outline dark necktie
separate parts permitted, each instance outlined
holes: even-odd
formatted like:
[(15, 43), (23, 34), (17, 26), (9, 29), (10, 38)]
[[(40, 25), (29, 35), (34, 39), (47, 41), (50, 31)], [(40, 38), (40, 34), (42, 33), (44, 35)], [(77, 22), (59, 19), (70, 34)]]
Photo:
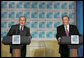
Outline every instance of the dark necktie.
[(20, 33), (20, 35), (23, 35), (23, 31), (21, 26)]
[(67, 38), (69, 35), (69, 31), (67, 29), (67, 25), (66, 28), (66, 32)]

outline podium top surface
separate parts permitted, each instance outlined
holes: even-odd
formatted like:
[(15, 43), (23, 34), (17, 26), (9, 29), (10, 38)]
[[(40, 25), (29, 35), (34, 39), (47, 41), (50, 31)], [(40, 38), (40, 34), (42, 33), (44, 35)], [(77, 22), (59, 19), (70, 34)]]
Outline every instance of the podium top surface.
[[(71, 37), (69, 37), (63, 36), (61, 39), (60, 43), (58, 44), (70, 44), (71, 46)], [(83, 36), (79, 36), (79, 45), (83, 44)]]
[[(21, 36), (20, 40), (20, 44), (24, 44), (25, 45), (30, 43), (31, 41), (30, 40), (31, 36)], [(8, 45), (12, 45), (12, 36), (4, 36), (2, 42), (4, 43), (2, 44)]]

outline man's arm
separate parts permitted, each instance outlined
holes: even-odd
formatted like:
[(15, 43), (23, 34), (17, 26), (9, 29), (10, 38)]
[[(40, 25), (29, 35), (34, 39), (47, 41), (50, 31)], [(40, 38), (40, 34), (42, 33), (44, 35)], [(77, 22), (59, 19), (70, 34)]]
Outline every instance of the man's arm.
[(30, 32), (30, 28), (27, 28), (27, 32), (26, 36), (31, 36)]
[(57, 32), (56, 37), (58, 41), (59, 43), (61, 38), (60, 32), (60, 28), (58, 27), (57, 27)]
[(30, 33), (30, 28), (27, 28), (27, 32), (26, 36), (30, 36), (29, 39), (30, 39), (29, 43), (30, 45), (32, 37)]
[(27, 31), (27, 35), (25, 36), (30, 36), (32, 40), (32, 37), (30, 33), (30, 28), (28, 28)]
[(57, 27), (57, 31), (56, 38), (58, 39), (60, 36), (60, 29), (61, 28)]

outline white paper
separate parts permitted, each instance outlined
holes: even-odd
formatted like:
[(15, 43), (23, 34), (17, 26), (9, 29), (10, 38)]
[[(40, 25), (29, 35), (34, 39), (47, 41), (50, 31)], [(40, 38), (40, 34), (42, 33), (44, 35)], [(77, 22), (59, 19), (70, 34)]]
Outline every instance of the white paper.
[(20, 44), (20, 35), (13, 35), (12, 38), (12, 44)]
[(71, 44), (79, 44), (79, 35), (71, 35)]

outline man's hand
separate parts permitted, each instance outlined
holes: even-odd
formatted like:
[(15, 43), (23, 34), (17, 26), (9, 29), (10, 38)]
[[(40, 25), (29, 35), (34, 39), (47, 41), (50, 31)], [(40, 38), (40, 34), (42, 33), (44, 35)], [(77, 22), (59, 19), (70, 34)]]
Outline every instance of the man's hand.
[(60, 42), (61, 38), (60, 36), (58, 39), (58, 42)]

